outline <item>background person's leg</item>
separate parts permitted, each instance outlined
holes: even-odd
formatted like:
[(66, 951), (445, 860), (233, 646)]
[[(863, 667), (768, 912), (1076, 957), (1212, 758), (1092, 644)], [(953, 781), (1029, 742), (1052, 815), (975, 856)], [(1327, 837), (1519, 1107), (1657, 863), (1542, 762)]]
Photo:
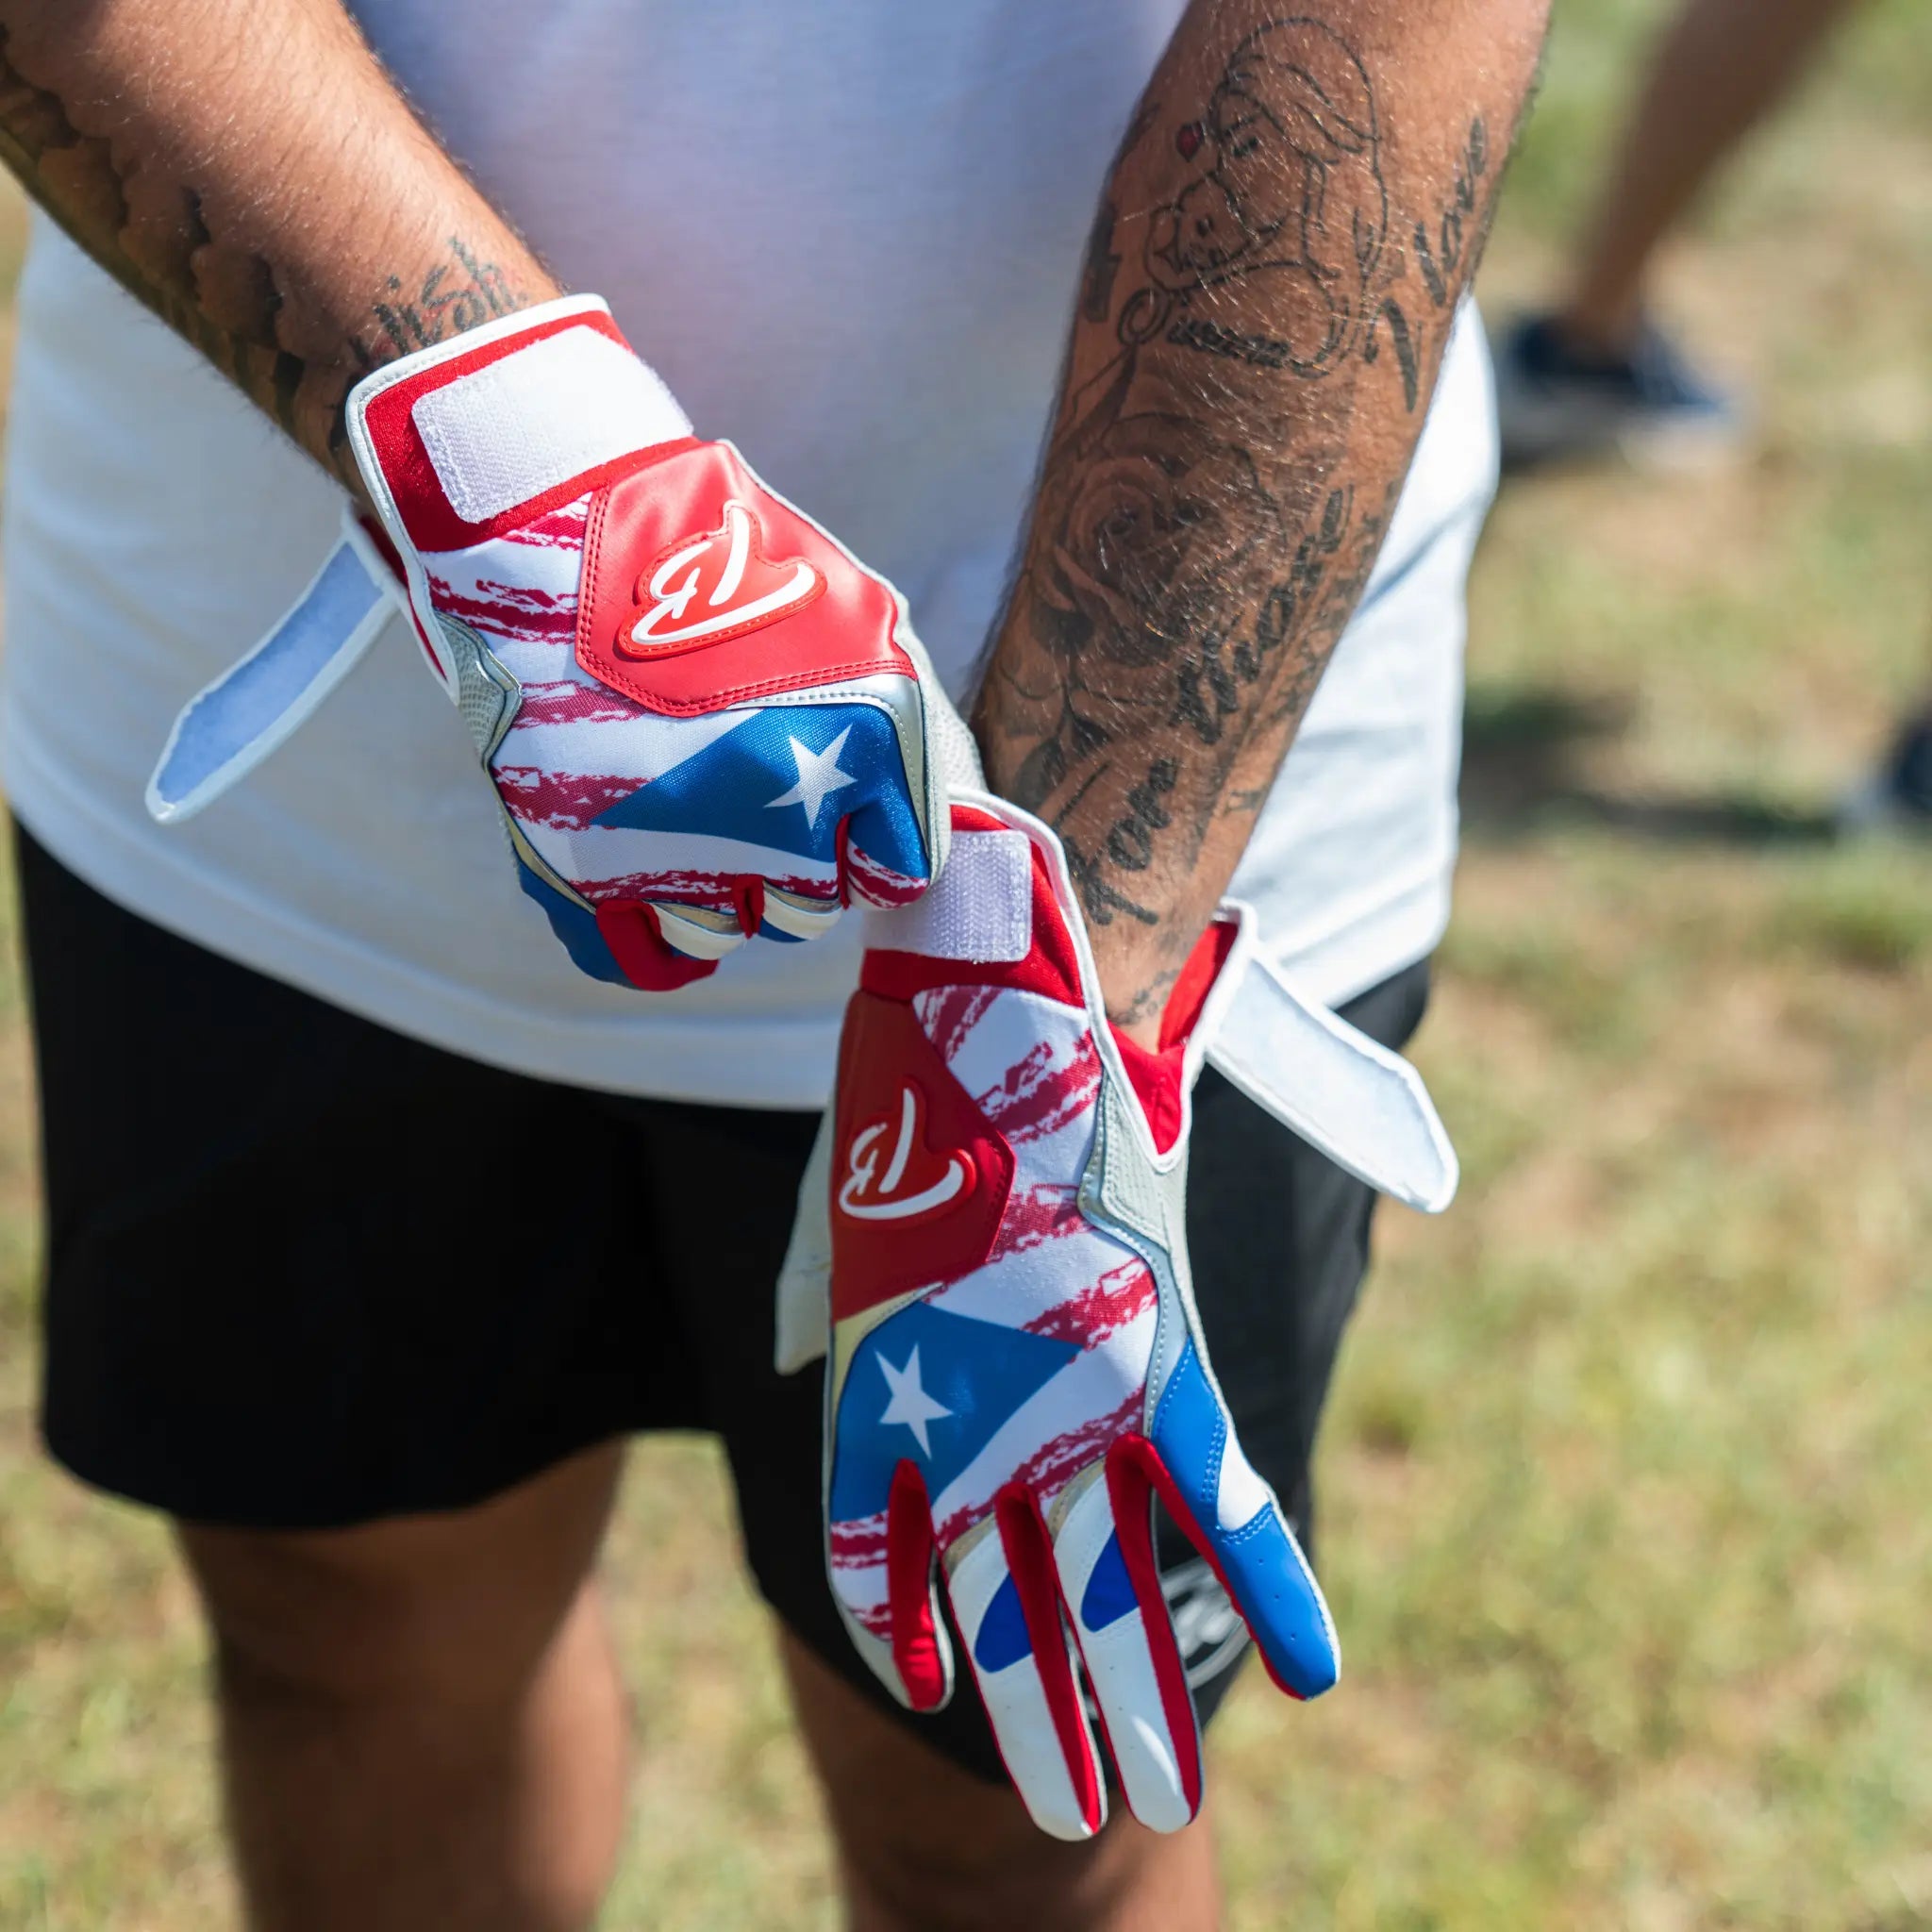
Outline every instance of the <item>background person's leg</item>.
[(1664, 33), (1596, 204), (1556, 323), (1576, 346), (1605, 353), (1627, 352), (1641, 325), (1648, 276), (1657, 247), (1745, 134), (1788, 92), (1827, 31), (1857, 0), (1690, 0)]
[[(970, 1774), (881, 1711), (789, 1634), (780, 1642), (795, 1708), (824, 1788), (839, 1855), (852, 1932), (1210, 1932), (1219, 1924), (1220, 1895), (1208, 1818), (1165, 1837), (1141, 1826), (1120, 1804), (1099, 1838), (1074, 1845), (1040, 1832), (1011, 1790)], [(961, 1682), (955, 1696), (972, 1698), (971, 1682)]]
[(1694, 360), (1650, 313), (1650, 288), (1657, 252), (1741, 139), (1791, 88), (1825, 34), (1856, 0), (1689, 0), (1663, 34), (1611, 161), (1557, 305), (1518, 318), (1494, 341), (1498, 408), (1506, 466), (1515, 469), (1616, 453), (1644, 467), (1677, 468), (1724, 457), (1743, 442), (1749, 412), (1741, 400)]
[(227, 1811), (256, 1932), (575, 1932), (591, 1923), (614, 1864), (626, 1809), (627, 1719), (591, 1572), (617, 1479), (621, 1448), (593, 1448), (477, 1508), (336, 1531), (268, 1532), (185, 1525), (180, 1534), (213, 1629)]

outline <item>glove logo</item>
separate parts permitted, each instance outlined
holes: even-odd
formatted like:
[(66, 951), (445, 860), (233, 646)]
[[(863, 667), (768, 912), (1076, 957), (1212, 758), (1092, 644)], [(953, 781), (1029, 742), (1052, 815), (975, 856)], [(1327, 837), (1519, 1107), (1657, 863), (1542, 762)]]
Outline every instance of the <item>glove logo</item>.
[(725, 500), (722, 525), (700, 535), (682, 539), (649, 566), (638, 584), (636, 616), (618, 629), (617, 647), (625, 657), (646, 658), (744, 634), (805, 608), (824, 592), (827, 580), (814, 565), (801, 558), (776, 563), (764, 556), (759, 545), (760, 529), (750, 507), (735, 498)]
[[(939, 1213), (972, 1192), (975, 1177), (974, 1163), (957, 1150), (945, 1156), (943, 1169), (934, 1170), (924, 1139), (924, 1099), (919, 1089), (909, 1081), (902, 1087), (897, 1115), (870, 1122), (855, 1134), (847, 1151), (847, 1173), (836, 1197), (841, 1212), (856, 1220), (907, 1222)], [(927, 1159), (924, 1173), (908, 1173), (916, 1148)], [(883, 1174), (878, 1166), (889, 1135), (894, 1137)]]

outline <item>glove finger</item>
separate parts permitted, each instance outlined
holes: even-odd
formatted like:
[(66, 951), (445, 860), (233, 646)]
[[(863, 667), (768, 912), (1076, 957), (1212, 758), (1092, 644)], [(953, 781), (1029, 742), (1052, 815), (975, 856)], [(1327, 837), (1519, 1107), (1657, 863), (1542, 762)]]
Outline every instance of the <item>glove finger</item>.
[(1248, 1625), (1271, 1677), (1290, 1695), (1303, 1699), (1321, 1695), (1340, 1680), (1340, 1646), (1324, 1599), (1273, 1491), (1246, 1459), (1221, 1398), (1191, 1341), (1183, 1349), (1160, 1399), (1150, 1439), (1132, 1439), (1114, 1452), (1138, 1461), (1179, 1524), (1214, 1568)]
[(924, 1479), (911, 1462), (901, 1462), (893, 1474), (884, 1508), (868, 1515), (839, 1517), (829, 1500), (840, 1492), (836, 1474), (829, 1482), (827, 1571), (835, 1601), (855, 1648), (895, 1697), (911, 1709), (939, 1710), (950, 1700), (953, 1677), (951, 1645), (939, 1608), (933, 1528)]
[(952, 1685), (950, 1647), (939, 1607), (936, 1553), (930, 1507), (924, 1482), (915, 1464), (902, 1461), (895, 1474), (888, 1508), (886, 1561), (891, 1656), (908, 1704), (915, 1709), (932, 1712), (949, 1701)]
[(594, 916), (595, 929), (625, 979), (643, 991), (671, 991), (715, 972), (717, 959), (697, 957), (668, 944), (659, 924), (659, 908), (641, 901), (616, 900), (599, 904)]
[(999, 1520), (948, 1568), (952, 1606), (1002, 1759), (1028, 1812), (1041, 1828), (1056, 1838), (1077, 1842), (1096, 1835), (1106, 1819), (1105, 1795), (1086, 1715), (1082, 1707), (1059, 1606), (1046, 1531), (1029, 1500), (1011, 1507), (1005, 1497), (997, 1507)]
[(1091, 1481), (1068, 1512), (1054, 1543), (1061, 1589), (1127, 1805), (1141, 1823), (1161, 1832), (1178, 1830), (1193, 1820), (1200, 1807), (1202, 1785), (1198, 1723), (1153, 1552), (1150, 1488), (1144, 1474), (1124, 1461), (1114, 1462), (1106, 1480)]
[(825, 935), (839, 920), (844, 908), (837, 898), (817, 898), (767, 884), (763, 890), (761, 935), (784, 941), (811, 941)]

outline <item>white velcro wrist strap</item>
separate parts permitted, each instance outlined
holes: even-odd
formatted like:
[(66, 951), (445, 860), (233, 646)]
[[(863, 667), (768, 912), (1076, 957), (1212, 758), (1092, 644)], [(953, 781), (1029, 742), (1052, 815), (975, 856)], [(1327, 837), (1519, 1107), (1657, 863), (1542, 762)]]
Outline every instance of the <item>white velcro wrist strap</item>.
[(978, 965), (1016, 963), (1030, 951), (1032, 895), (1031, 841), (1018, 830), (963, 831), (953, 832), (949, 858), (938, 882), (920, 899), (903, 909), (868, 911), (865, 923), (866, 946)]
[(1425, 1212), (1440, 1212), (1453, 1199), (1459, 1177), (1455, 1153), (1420, 1075), (1407, 1062), (1329, 1010), (1301, 997), (1269, 960), (1257, 956), (1241, 977), (1208, 1052), (1208, 1062), (1262, 1108), (1341, 1167), (1381, 1191)]
[(691, 434), (691, 424), (657, 375), (608, 335), (586, 326), (563, 329), (421, 396), (411, 414), (453, 510), (470, 524), (485, 522), (620, 457)]

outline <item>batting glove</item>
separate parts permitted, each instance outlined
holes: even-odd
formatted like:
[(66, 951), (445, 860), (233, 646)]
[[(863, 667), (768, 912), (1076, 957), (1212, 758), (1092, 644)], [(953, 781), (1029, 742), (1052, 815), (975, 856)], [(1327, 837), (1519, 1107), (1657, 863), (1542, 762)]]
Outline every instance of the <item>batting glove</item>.
[(850, 899), (888, 908), (917, 900), (945, 861), (945, 774), (973, 772), (971, 741), (940, 688), (897, 591), (759, 479), (730, 442), (704, 441), (592, 296), (550, 302), (385, 366), (357, 385), (347, 407), (350, 445), (391, 552), (387, 573), (368, 535), (355, 532), (277, 633), (185, 713), (149, 794), (158, 816), (181, 819), (232, 783), (330, 690), (385, 620), (398, 576), (428, 662), (465, 720), (497, 795), (521, 879), (578, 966), (598, 978), (665, 991), (707, 974), (749, 937), (798, 941), (827, 932)]
[[(1027, 814), (981, 794), (955, 807), (948, 874), (917, 908), (870, 920), (860, 989), (848, 1006), (819, 1202), (806, 1198), (792, 1263), (818, 1244), (814, 1215), (829, 1210), (830, 1335), (824, 1490), (830, 1582), (853, 1642), (897, 1698), (922, 1711), (948, 1701), (955, 1669), (935, 1591), (942, 1579), (1003, 1758), (1033, 1819), (1055, 1837), (1084, 1840), (1105, 1822), (1105, 1788), (1078, 1679), (1083, 1669), (1129, 1807), (1145, 1824), (1172, 1831), (1194, 1818), (1203, 1795), (1199, 1729), (1153, 1555), (1151, 1503), (1157, 1494), (1219, 1574), (1277, 1685), (1303, 1699), (1337, 1682), (1340, 1651), (1326, 1607), (1276, 1497), (1244, 1457), (1213, 1374), (1191, 1291), (1184, 1222), (1190, 1093), (1209, 1043), (1248, 985), (1261, 988), (1247, 1027), (1282, 1074), (1303, 1065), (1316, 1088), (1368, 1096), (1341, 1135), (1394, 1146), (1436, 1208), (1454, 1191), (1454, 1159), (1412, 1072), (1329, 1017), (1280, 1003), (1248, 974), (1252, 915), (1231, 906), (1203, 941), (1171, 996), (1158, 1055), (1118, 1039), (1109, 1024), (1060, 843)], [(1249, 1091), (1283, 1114), (1265, 1074)]]

